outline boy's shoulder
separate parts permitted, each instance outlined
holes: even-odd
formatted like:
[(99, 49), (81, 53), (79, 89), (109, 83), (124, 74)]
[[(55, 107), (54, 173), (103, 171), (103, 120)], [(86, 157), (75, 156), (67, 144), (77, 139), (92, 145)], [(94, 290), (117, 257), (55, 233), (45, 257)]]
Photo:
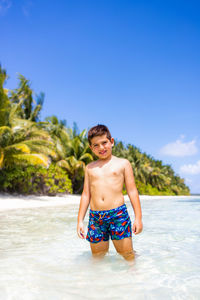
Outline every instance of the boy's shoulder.
[(113, 155), (114, 159), (115, 159), (122, 162), (129, 161), (125, 158), (119, 157)]
[(128, 160), (125, 158), (118, 157), (113, 155), (113, 159), (118, 163), (126, 163)]
[(114, 156), (115, 160), (115, 161), (118, 165), (120, 162), (121, 166), (125, 167), (127, 164), (130, 164), (130, 161), (128, 159)]

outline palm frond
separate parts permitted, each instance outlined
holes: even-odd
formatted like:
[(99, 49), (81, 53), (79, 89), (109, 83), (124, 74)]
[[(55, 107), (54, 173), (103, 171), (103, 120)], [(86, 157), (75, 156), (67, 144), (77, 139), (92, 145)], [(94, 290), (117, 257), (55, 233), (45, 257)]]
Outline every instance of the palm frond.
[(79, 159), (80, 160), (85, 160), (83, 159), (88, 158), (91, 162), (93, 159), (93, 158), (91, 154), (90, 153), (86, 153), (82, 155)]
[(38, 154), (32, 153), (34, 154), (21, 154), (13, 155), (13, 156), (15, 163), (20, 165), (24, 163), (25, 165), (29, 164), (34, 165), (41, 165), (47, 167), (48, 167), (50, 163), (50, 159), (46, 156), (43, 154)]
[(17, 150), (20, 150), (21, 152), (29, 154), (30, 153), (30, 149), (27, 145), (22, 143), (23, 144), (16, 144), (11, 146), (13, 147)]
[(3, 147), (4, 147), (9, 144), (12, 138), (12, 131), (10, 127), (6, 126), (1, 126), (0, 129), (0, 146)]
[(61, 167), (67, 169), (69, 172), (71, 169), (69, 163), (65, 160), (61, 160), (56, 163), (56, 164)]
[(2, 148), (0, 148), (0, 169), (2, 169), (4, 161), (4, 152)]

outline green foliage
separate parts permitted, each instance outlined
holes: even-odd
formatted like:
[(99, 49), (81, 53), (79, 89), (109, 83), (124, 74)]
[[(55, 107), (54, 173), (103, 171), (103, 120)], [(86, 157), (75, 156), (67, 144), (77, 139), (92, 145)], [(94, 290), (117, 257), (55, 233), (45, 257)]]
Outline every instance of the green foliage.
[(127, 193), (126, 188), (124, 183), (122, 191), (123, 196), (124, 195), (128, 194)]
[(35, 122), (24, 120), (22, 124), (18, 121), (18, 126), (16, 125), (8, 127), (9, 126), (0, 126), (0, 170), (4, 167), (9, 167), (15, 165), (42, 165), (47, 167), (50, 162), (50, 157), (56, 157), (57, 155), (54, 150), (55, 146), (53, 142), (47, 132), (38, 128)]
[(20, 166), (11, 168), (7, 168), (0, 171), (0, 187), (1, 191), (6, 192), (12, 192), (10, 193), (16, 192), (22, 194), (36, 194), (43, 195), (70, 194), (72, 193), (72, 184), (67, 174), (63, 169), (58, 166), (51, 164), (49, 168), (47, 169), (43, 167), (39, 166), (30, 166), (26, 167)]
[[(136, 179), (135, 181), (137, 189), (140, 195), (172, 195), (170, 196), (177, 195), (190, 195), (189, 191), (186, 189), (179, 190), (177, 187), (170, 186), (160, 191), (157, 187), (154, 187), (150, 184), (149, 183), (145, 184), (141, 182)], [(127, 193), (126, 189), (124, 184), (123, 191), (123, 195), (126, 195)]]
[(139, 194), (144, 195), (175, 195), (175, 193), (168, 188), (164, 189), (166, 190), (159, 191), (157, 187), (154, 187), (150, 184), (149, 183), (145, 184), (136, 180), (136, 184)]

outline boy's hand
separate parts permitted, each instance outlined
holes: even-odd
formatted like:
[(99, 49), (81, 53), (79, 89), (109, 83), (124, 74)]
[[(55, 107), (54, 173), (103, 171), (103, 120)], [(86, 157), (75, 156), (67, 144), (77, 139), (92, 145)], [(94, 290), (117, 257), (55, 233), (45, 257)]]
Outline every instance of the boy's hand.
[(84, 233), (84, 227), (83, 222), (78, 222), (77, 227), (77, 233), (79, 237), (79, 238), (84, 239), (85, 238)]
[(142, 221), (140, 220), (135, 219), (133, 226), (133, 230), (134, 234), (138, 234), (142, 231), (143, 227)]

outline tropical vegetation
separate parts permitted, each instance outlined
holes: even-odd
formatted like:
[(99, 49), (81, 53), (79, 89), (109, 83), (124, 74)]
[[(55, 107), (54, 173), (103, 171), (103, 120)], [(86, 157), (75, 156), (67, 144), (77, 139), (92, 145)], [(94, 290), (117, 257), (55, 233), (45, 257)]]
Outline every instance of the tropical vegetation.
[[(20, 74), (18, 77), (18, 88), (11, 90), (4, 87), (8, 77), (5, 70), (0, 66), (0, 191), (3, 192), (27, 194), (43, 194), (52, 195), (73, 193), (80, 194), (83, 189), (85, 167), (90, 162), (97, 159), (89, 147), (86, 128), (80, 133), (76, 122), (73, 123), (73, 128), (68, 127), (65, 120), (59, 120), (55, 115), (47, 117), (42, 121), (40, 117), (40, 113), (42, 109), (44, 100), (44, 92), (37, 95), (32, 90), (30, 81)], [(147, 154), (142, 152), (139, 148), (131, 144), (125, 145), (120, 141), (115, 141), (115, 145), (113, 148), (113, 155), (126, 158), (131, 162), (137, 187), (140, 194), (159, 195), (190, 195), (189, 189), (185, 184), (183, 179), (175, 173), (170, 165), (166, 165)], [(122, 192), (126, 194), (125, 184)]]

